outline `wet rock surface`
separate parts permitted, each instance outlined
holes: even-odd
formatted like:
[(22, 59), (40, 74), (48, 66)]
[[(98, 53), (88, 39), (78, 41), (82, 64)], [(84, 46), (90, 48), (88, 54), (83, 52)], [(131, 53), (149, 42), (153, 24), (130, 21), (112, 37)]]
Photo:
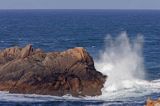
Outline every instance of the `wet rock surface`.
[(40, 49), (34, 49), (33, 50), (32, 45), (27, 45), (27, 46), (23, 48), (18, 47), (14, 47), (3, 49), (5, 50), (0, 51), (0, 90), (3, 91), (8, 91), (11, 93), (18, 93), (37, 94), (52, 95), (61, 96), (66, 94), (70, 94), (74, 96), (86, 96), (84, 95), (92, 96), (101, 95), (101, 90), (106, 79), (106, 76), (103, 75), (95, 69), (94, 64), (92, 57), (88, 54), (84, 48), (78, 47), (71, 49), (69, 49), (63, 52), (50, 52), (46, 53), (44, 52)]

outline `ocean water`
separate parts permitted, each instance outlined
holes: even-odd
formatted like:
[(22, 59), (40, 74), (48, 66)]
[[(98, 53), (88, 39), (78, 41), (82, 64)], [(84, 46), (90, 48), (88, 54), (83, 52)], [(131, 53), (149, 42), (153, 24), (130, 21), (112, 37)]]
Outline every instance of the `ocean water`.
[(0, 92), (0, 105), (3, 106), (51, 106), (143, 106), (146, 100), (149, 96), (155, 99), (160, 97), (160, 10), (0, 10), (0, 49), (13, 46), (24, 46), (30, 42), (34, 48), (41, 48), (46, 51), (62, 51), (74, 47), (84, 47), (94, 59), (96, 69), (104, 74), (109, 76), (102, 90), (102, 95), (94, 97), (80, 97), (76, 98), (69, 95), (59, 97), (47, 95), (11, 94), (7, 92)]

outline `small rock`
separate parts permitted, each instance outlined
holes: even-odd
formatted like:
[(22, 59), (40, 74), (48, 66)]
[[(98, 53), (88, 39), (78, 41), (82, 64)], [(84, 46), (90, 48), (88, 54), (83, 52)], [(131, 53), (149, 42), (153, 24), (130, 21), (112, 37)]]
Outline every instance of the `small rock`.
[(148, 98), (145, 106), (160, 106), (160, 99), (156, 100), (151, 100), (151, 98)]

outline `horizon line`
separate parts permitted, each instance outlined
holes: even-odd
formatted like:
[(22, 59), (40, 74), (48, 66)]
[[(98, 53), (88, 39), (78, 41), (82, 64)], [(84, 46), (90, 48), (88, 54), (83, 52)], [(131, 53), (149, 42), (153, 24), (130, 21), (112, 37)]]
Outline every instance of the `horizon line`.
[(80, 9), (76, 8), (78, 9), (75, 8), (71, 9), (73, 8), (70, 9), (66, 8), (62, 9), (56, 8), (58, 9), (54, 8), (56, 9), (42, 8), (10, 8), (8, 9), (0, 8), (0, 10), (160, 10), (160, 9), (91, 9), (93, 8), (89, 9)]

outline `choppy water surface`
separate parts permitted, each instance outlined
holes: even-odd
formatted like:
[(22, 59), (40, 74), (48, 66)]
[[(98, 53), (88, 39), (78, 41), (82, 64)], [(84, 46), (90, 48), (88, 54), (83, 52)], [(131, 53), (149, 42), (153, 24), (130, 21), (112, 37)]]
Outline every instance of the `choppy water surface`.
[(29, 43), (33, 44), (34, 48), (41, 48), (47, 51), (61, 51), (70, 48), (78, 46), (84, 47), (91, 54), (94, 59), (96, 69), (104, 74), (109, 76), (107, 81), (104, 86), (102, 90), (103, 95), (95, 97), (81, 97), (77, 98), (67, 95), (62, 97), (58, 97), (52, 96), (47, 95), (11, 94), (7, 92), (0, 92), (0, 105), (4, 105), (13, 106), (22, 105), (26, 106), (30, 105), (37, 106), (44, 106), (42, 105), (51, 106), (84, 106), (118, 106), (116, 105), (125, 106), (143, 106), (148, 96), (155, 98), (160, 97), (160, 19), (160, 11), (156, 10), (142, 10), (79, 10), (0, 10), (0, 49), (17, 45), (19, 46), (23, 46)]

